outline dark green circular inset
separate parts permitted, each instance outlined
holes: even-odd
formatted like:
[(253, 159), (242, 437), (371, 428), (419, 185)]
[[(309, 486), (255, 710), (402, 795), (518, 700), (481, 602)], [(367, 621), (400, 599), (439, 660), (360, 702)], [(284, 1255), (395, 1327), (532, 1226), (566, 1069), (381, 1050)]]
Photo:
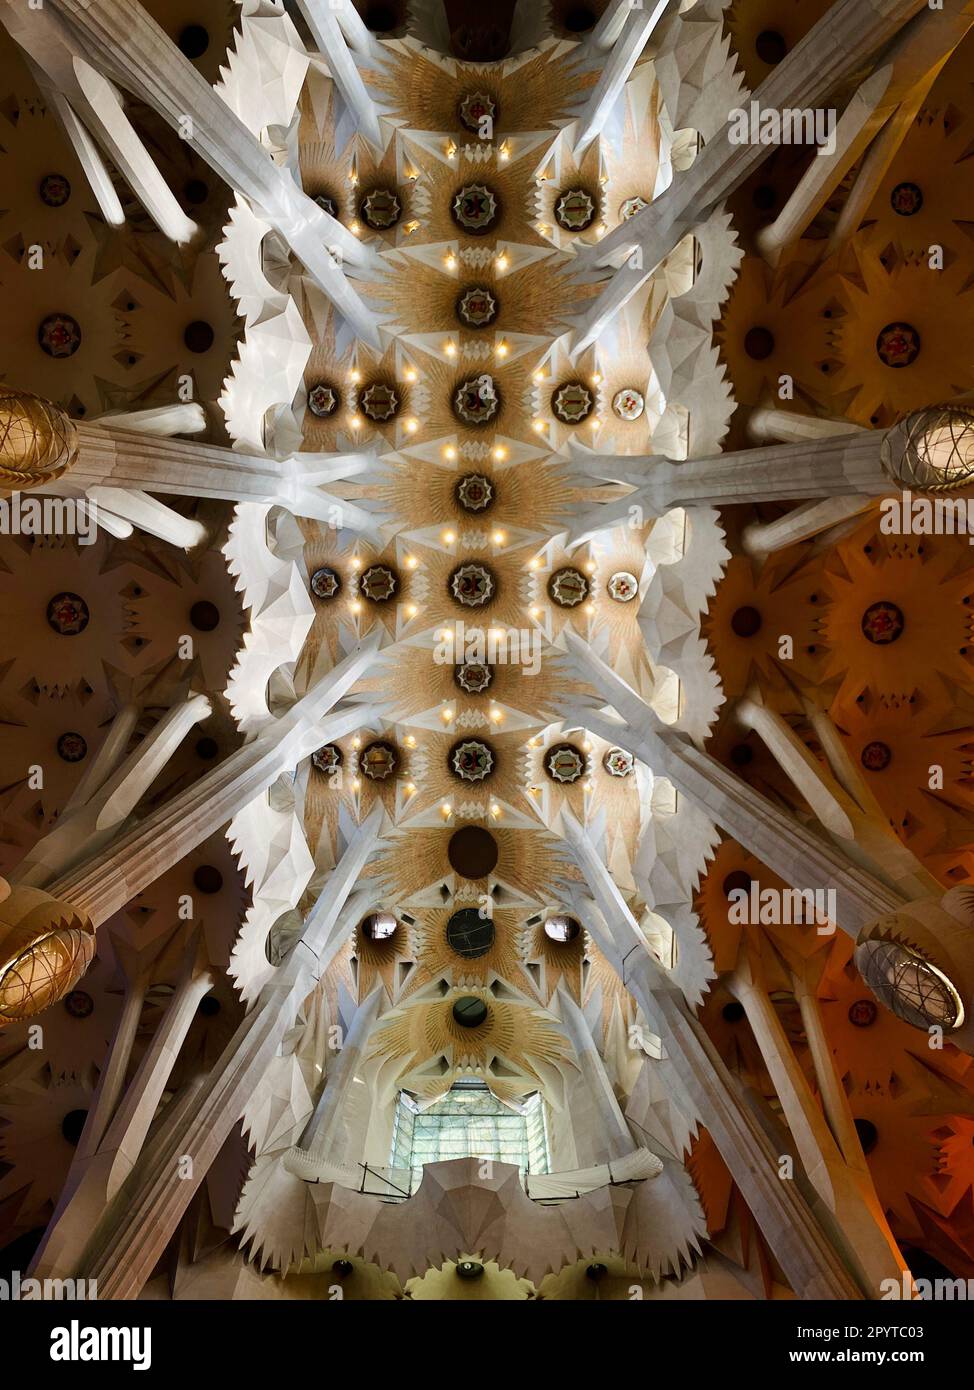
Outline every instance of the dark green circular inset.
[(454, 1003), (452, 1011), (454, 1020), (461, 1026), (467, 1028), (474, 1028), (480, 1026), (486, 1021), (488, 1014), (488, 1009), (484, 1000), (477, 996), (462, 996)]
[(482, 915), (478, 908), (469, 907), (458, 910), (449, 919), (446, 929), (447, 941), (453, 951), (464, 958), (473, 959), (486, 954), (493, 944), (495, 933), (494, 924), (490, 918)]

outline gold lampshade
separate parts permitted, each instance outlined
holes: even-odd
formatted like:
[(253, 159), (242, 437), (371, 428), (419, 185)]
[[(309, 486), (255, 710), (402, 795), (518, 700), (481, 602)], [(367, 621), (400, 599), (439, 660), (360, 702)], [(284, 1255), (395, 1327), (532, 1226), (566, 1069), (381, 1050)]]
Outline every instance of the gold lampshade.
[(77, 430), (65, 412), (51, 403), (32, 394), (0, 386), (0, 490), (7, 491), (36, 488), (51, 482), (67, 470), (75, 460), (78, 450)]
[(0, 904), (0, 1028), (11, 1022), (33, 1017), (69, 993), (91, 963), (95, 950), (95, 933), (86, 914), (38, 889), (16, 886)]

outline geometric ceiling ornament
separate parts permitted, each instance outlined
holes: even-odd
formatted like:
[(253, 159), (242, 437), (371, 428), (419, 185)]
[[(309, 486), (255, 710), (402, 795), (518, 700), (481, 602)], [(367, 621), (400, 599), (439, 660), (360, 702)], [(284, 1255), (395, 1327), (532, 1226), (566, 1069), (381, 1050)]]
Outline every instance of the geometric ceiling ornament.
[(876, 351), (881, 361), (887, 366), (893, 368), (904, 368), (910, 366), (920, 354), (921, 342), (919, 332), (910, 324), (903, 322), (895, 322), (887, 325), (881, 330), (876, 340)]
[(499, 307), (497, 296), (493, 291), (483, 286), (470, 286), (459, 297), (456, 304), (456, 312), (458, 317), (467, 327), (475, 329), (487, 326), (496, 319)]
[(881, 771), (888, 767), (892, 758), (892, 754), (888, 744), (879, 740), (872, 740), (863, 747), (860, 757), (860, 761), (863, 767), (870, 771)]
[(455, 494), (456, 500), (463, 509), (472, 512), (486, 510), (494, 500), (494, 487), (491, 480), (481, 474), (467, 474), (456, 483)]
[(72, 592), (63, 592), (54, 596), (47, 605), (47, 620), (52, 629), (60, 635), (67, 636), (78, 635), (87, 628), (90, 618), (88, 606), (84, 599)]
[(402, 205), (397, 195), (389, 189), (377, 188), (369, 192), (361, 202), (361, 217), (372, 229), (385, 230), (398, 223), (402, 213)]
[(635, 760), (632, 754), (627, 750), (616, 747), (607, 750), (603, 757), (603, 765), (606, 771), (613, 777), (622, 778), (629, 776), (634, 770)]
[(314, 196), (314, 202), (326, 213), (337, 220), (339, 217), (339, 206), (335, 198), (328, 194), (321, 193)]
[(454, 570), (449, 579), (450, 592), (457, 602), (466, 607), (480, 607), (487, 603), (496, 592), (496, 578), (488, 567), (480, 563), (467, 563)]
[(492, 190), (481, 184), (469, 184), (459, 189), (454, 196), (451, 205), (452, 214), (456, 222), (467, 231), (475, 235), (481, 235), (487, 232), (495, 221), (498, 210), (498, 201)]
[(565, 191), (558, 196), (555, 206), (555, 219), (562, 228), (569, 231), (580, 231), (586, 229), (594, 220), (596, 213), (596, 200), (584, 188), (574, 188)]
[(554, 573), (549, 579), (547, 588), (549, 596), (558, 606), (568, 608), (575, 607), (586, 599), (590, 591), (590, 585), (586, 576), (579, 570), (573, 567), (565, 567)]
[(310, 586), (312, 593), (317, 597), (324, 600), (335, 598), (341, 587), (341, 579), (338, 573), (330, 567), (322, 566), (315, 570), (310, 579)]
[(469, 694), (481, 694), (489, 688), (493, 677), (492, 667), (483, 663), (473, 662), (463, 662), (454, 667), (454, 678), (458, 686)]
[(53, 173), (45, 176), (41, 179), (38, 189), (41, 200), (47, 207), (58, 208), (66, 204), (71, 195), (71, 185), (68, 179), (63, 174)]
[(869, 642), (878, 645), (888, 645), (898, 640), (902, 634), (905, 626), (904, 615), (898, 605), (886, 600), (882, 600), (869, 605), (863, 614), (861, 622), (861, 630)]
[(341, 748), (336, 744), (327, 744), (312, 752), (312, 763), (317, 770), (328, 776), (334, 776), (343, 765), (343, 754)]
[(390, 600), (396, 590), (398, 583), (397, 575), (388, 567), (380, 564), (375, 564), (368, 567), (361, 575), (359, 579), (359, 592), (367, 599), (375, 603), (382, 603)]
[(380, 423), (390, 419), (397, 414), (401, 403), (399, 395), (391, 386), (383, 382), (376, 382), (366, 388), (360, 397), (360, 406), (363, 413), (371, 420)]
[(499, 851), (496, 839), (490, 832), (478, 825), (464, 825), (453, 833), (448, 844), (448, 859), (454, 871), (468, 880), (480, 880), (492, 873), (498, 861)]
[(495, 928), (491, 917), (475, 907), (467, 907), (454, 912), (447, 923), (446, 934), (448, 944), (455, 953), (467, 959), (475, 959), (487, 953), (493, 944), (495, 933)]
[(901, 182), (894, 187), (890, 196), (891, 207), (896, 214), (905, 217), (913, 216), (920, 211), (923, 206), (924, 199), (922, 191), (916, 183), (910, 182)]
[(612, 403), (613, 410), (620, 419), (631, 422), (637, 419), (643, 414), (645, 406), (644, 395), (634, 388), (626, 387), (619, 391), (614, 397)]
[(487, 1020), (489, 1012), (488, 1007), (484, 1000), (477, 996), (461, 996), (453, 1005), (452, 1010), (453, 1018), (463, 1028), (473, 1028), (481, 1026)]
[(335, 388), (323, 382), (319, 382), (308, 391), (308, 406), (314, 416), (325, 419), (336, 411), (339, 401), (339, 397)]
[(57, 740), (56, 747), (59, 757), (66, 762), (73, 763), (83, 760), (88, 750), (87, 742), (82, 735), (73, 731), (60, 734)]
[(562, 944), (566, 944), (576, 939), (581, 933), (581, 924), (573, 917), (561, 914), (555, 914), (545, 920), (543, 928), (545, 936), (551, 941)]
[(455, 412), (459, 418), (468, 424), (479, 426), (488, 423), (494, 416), (499, 408), (500, 400), (494, 380), (491, 375), (485, 373), (476, 378), (465, 381), (457, 388), (453, 402)]
[(649, 206), (649, 202), (638, 195), (627, 198), (620, 206), (619, 215), (621, 220), (624, 221), (628, 220)]
[(583, 422), (591, 414), (594, 404), (592, 394), (582, 382), (570, 381), (560, 385), (552, 395), (552, 409), (559, 420), (566, 424), (573, 425)]
[(580, 749), (569, 743), (560, 743), (549, 748), (544, 755), (544, 768), (550, 779), (563, 784), (572, 784), (582, 778), (586, 770), (586, 758)]
[(639, 584), (635, 575), (625, 571), (619, 571), (611, 576), (606, 587), (609, 597), (619, 603), (628, 603), (638, 596)]
[(65, 313), (54, 313), (44, 318), (39, 325), (37, 336), (39, 345), (45, 353), (52, 358), (61, 359), (69, 357), (76, 353), (81, 344), (82, 338), (81, 327), (74, 317)]
[(368, 744), (359, 754), (359, 767), (362, 774), (373, 781), (383, 781), (389, 778), (396, 769), (398, 762), (398, 754), (394, 745), (385, 740), (377, 740)]
[(467, 129), (479, 134), (486, 131), (486, 138), (492, 138), (494, 125), (497, 119), (497, 104), (487, 92), (475, 91), (464, 94), (458, 103), (457, 109), (460, 120)]

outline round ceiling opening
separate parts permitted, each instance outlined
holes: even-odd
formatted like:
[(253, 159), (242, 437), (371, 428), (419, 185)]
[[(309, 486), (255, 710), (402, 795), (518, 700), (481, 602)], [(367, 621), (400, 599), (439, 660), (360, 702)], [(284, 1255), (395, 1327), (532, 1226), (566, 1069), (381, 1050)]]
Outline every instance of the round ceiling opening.
[(489, 832), (481, 827), (471, 825), (460, 828), (451, 836), (448, 847), (449, 862), (454, 870), (463, 877), (474, 880), (487, 877), (496, 866), (499, 854), (497, 842)]
[(474, 959), (484, 955), (491, 949), (495, 935), (494, 924), (490, 917), (482, 914), (479, 908), (468, 907), (459, 910), (452, 915), (447, 923), (446, 932), (447, 941), (453, 951), (466, 959)]

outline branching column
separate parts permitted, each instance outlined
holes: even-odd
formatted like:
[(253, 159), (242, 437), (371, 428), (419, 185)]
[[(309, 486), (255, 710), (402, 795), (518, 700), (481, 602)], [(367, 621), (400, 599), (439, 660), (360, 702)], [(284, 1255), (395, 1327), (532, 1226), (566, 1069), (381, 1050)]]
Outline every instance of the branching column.
[(374, 663), (378, 637), (367, 639), (296, 705), (249, 744), (237, 750), (187, 790), (173, 798), (99, 854), (48, 886), (51, 894), (85, 911), (96, 926), (111, 916), (251, 802), (285, 772), (324, 743), (337, 739), (363, 723), (363, 710), (358, 706), (328, 715), (328, 711)]
[[(757, 142), (731, 143), (729, 123), (710, 140), (692, 165), (652, 204), (621, 225), (579, 259), (591, 266), (608, 263), (617, 254), (628, 254), (639, 248), (639, 263), (621, 266), (581, 319), (573, 346), (577, 355), (591, 344), (682, 238), (720, 202), (731, 194), (767, 156), (768, 147)], [(757, 90), (754, 98), (762, 109), (784, 110), (818, 107), (838, 84), (861, 69), (924, 5), (926, 0), (838, 0), (774, 69)], [(951, 13), (965, 8), (965, 0), (943, 0)]]
[[(276, 1054), (300, 1007), (321, 975), (320, 941), (308, 922), (305, 932), (276, 971), (203, 1082), (169, 1104), (161, 1127), (90, 1239), (87, 1250), (72, 1271), (97, 1281), (99, 1299), (137, 1298), (204, 1177), (245, 1108), (249, 1096)], [(383, 816), (382, 804), (378, 804), (353, 836), (321, 893), (337, 914), (367, 860), (378, 844)]]
[[(261, 209), (359, 336), (378, 348), (377, 318), (354, 290), (329, 247), (334, 247), (349, 266), (370, 264), (370, 253), (351, 233), (299, 189), (288, 171), (277, 166), (265, 149), (136, 0), (48, 0), (90, 58), (161, 115), (226, 182)], [(30, 34), (21, 40), (30, 52)]]

